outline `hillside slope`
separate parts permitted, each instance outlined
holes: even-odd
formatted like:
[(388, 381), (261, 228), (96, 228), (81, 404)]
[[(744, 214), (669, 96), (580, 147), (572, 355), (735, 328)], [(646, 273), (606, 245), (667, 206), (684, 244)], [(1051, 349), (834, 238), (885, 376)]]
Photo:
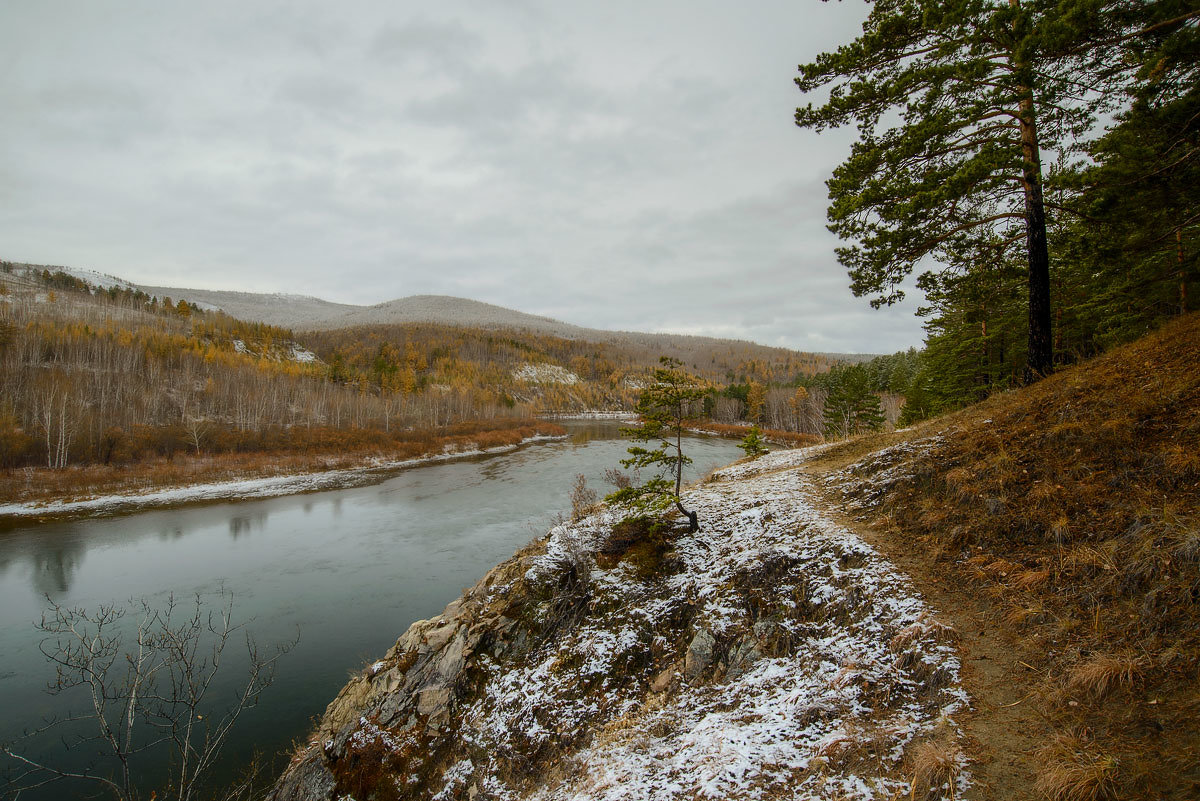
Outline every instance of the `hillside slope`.
[[(1018, 670), (1005, 679), (1019, 691), (1016, 701), (1036, 712), (1037, 752), (1020, 756), (1036, 774), (1039, 796), (1057, 799), (1182, 799), (1200, 796), (1200, 475), (1200, 315), (1191, 314), (1134, 343), (1017, 392), (999, 395), (964, 411), (887, 438), (849, 443), (828, 450), (812, 469), (826, 473), (832, 496), (858, 510), (886, 551), (911, 555), (911, 566), (954, 603), (981, 606), (986, 627), (1001, 630), (1017, 655)], [(865, 451), (891, 440), (901, 440), (871, 454)]]
[(308, 321), (325, 321), (359, 310), (358, 306), (336, 303), (310, 296), (279, 293), (256, 293), (220, 290), (212, 290), (146, 285), (137, 285), (139, 289), (157, 298), (170, 297), (176, 300), (185, 299), (207, 309), (218, 309), (237, 319), (287, 328), (296, 328)]
[(335, 317), (300, 327), (314, 329), (429, 322), (487, 328), (508, 328), (545, 333), (567, 338), (579, 338), (587, 330), (551, 318), (526, 313), (479, 301), (443, 295), (415, 295), (396, 299), (368, 306), (353, 308)]
[[(443, 295), (414, 295), (366, 306), (336, 303), (309, 296), (279, 293), (254, 293), (143, 285), (139, 289), (159, 298), (185, 299), (207, 309), (219, 309), (238, 319), (303, 331), (321, 331), (415, 324), (430, 324), (498, 330), (511, 330), (615, 346), (624, 349), (671, 354), (685, 362), (707, 361), (712, 352), (730, 349), (755, 351), (755, 358), (771, 360), (801, 353), (784, 348), (760, 345), (747, 341), (702, 336), (611, 330), (589, 328), (480, 301)], [(871, 357), (863, 354), (820, 353), (807, 355), (823, 362), (858, 361)], [(88, 271), (73, 271), (83, 275)]]

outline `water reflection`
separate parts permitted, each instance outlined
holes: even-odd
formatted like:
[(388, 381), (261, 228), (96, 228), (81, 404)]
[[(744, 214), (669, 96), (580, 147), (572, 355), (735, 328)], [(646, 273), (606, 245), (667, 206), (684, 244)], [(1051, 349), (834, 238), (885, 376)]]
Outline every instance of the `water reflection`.
[(74, 577), (84, 559), (84, 550), (77, 540), (72, 543), (59, 543), (52, 547), (36, 548), (30, 556), (32, 565), (31, 578), (34, 590), (38, 596), (59, 596), (69, 591)]
[(484, 479), (489, 481), (500, 480), (510, 480), (511, 473), (501, 461), (494, 461), (483, 462), (480, 470), (480, 474)]
[[(245, 533), (249, 533), (254, 530), (259, 530), (264, 527), (268, 518), (268, 514), (264, 509), (253, 514), (237, 515), (230, 518), (229, 523), (229, 533), (235, 539)], [(305, 511), (308, 512), (307, 506)]]
[(629, 425), (625, 422), (598, 422), (574, 423), (570, 426), (569, 435), (569, 441), (576, 445), (584, 445), (597, 440), (607, 440), (613, 438), (619, 427)]

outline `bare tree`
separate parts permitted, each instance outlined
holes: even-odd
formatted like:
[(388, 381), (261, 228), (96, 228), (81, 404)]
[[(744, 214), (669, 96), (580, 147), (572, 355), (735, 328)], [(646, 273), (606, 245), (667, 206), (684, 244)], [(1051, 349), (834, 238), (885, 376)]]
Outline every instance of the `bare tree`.
[[(153, 607), (144, 599), (125, 606), (103, 605), (96, 610), (62, 606), (50, 600), (37, 627), (46, 635), (39, 648), (55, 668), (55, 678), (48, 688), (52, 694), (82, 691), (88, 700), (85, 709), (55, 720), (25, 735), (23, 741), (70, 725), (70, 733), (61, 739), (67, 749), (96, 748), (94, 762), (83, 769), (61, 769), (42, 757), (30, 757), (17, 742), (0, 745), (0, 751), (18, 766), (7, 785), (14, 794), (67, 779), (99, 785), (121, 801), (139, 799), (138, 756), (146, 754), (160, 764), (169, 759), (168, 791), (153, 796), (187, 801), (196, 797), (242, 712), (256, 705), (261, 694), (273, 681), (277, 660), (295, 645), (296, 640), (275, 647), (269, 654), (262, 653), (242, 625), (232, 623), (233, 594), (217, 593), (221, 603), (215, 609), (198, 593), (193, 604), (182, 606), (172, 595), (163, 607)], [(208, 697), (231, 637), (244, 636), (249, 662), (247, 677), (222, 711)], [(123, 647), (128, 636), (134, 637), (128, 648)], [(129, 618), (137, 618), (133, 631)]]
[(193, 446), (198, 457), (201, 453), (201, 446), (210, 429), (210, 424), (207, 418), (200, 416), (190, 416), (185, 418), (184, 425), (188, 440)]

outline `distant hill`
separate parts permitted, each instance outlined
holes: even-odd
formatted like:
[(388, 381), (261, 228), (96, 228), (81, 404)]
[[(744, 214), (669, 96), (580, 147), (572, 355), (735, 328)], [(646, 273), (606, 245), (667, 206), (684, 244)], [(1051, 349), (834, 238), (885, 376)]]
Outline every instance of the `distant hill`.
[(169, 297), (175, 300), (183, 299), (210, 310), (218, 309), (238, 319), (286, 328), (305, 328), (364, 308), (358, 306), (336, 303), (309, 296), (278, 293), (256, 293), (142, 285), (136, 285), (139, 289), (157, 298)]
[[(414, 295), (368, 306), (334, 303), (310, 296), (275, 293), (254, 293), (140, 285), (140, 289), (154, 296), (185, 299), (202, 307), (219, 309), (239, 319), (303, 331), (318, 331), (422, 323), (489, 329), (509, 329), (660, 353), (672, 353), (685, 362), (695, 362), (715, 348), (735, 347), (742, 351), (749, 345), (761, 351), (764, 358), (799, 352), (784, 348), (760, 345), (742, 340), (686, 335), (622, 331), (588, 328), (479, 301), (443, 295)], [(873, 358), (874, 354), (811, 353), (824, 361), (863, 361)]]
[(512, 328), (574, 339), (587, 337), (588, 330), (552, 318), (534, 315), (479, 301), (443, 295), (414, 295), (364, 307), (351, 307), (344, 313), (310, 325), (297, 325), (303, 329), (324, 329), (412, 323), (432, 323), (460, 325), (482, 328)]

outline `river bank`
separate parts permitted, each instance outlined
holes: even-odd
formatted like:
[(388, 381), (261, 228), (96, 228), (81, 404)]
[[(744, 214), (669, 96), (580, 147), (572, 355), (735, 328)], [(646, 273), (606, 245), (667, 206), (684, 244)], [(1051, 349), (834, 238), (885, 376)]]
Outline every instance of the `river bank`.
[(565, 438), (565, 429), (553, 423), (539, 421), (522, 426), (463, 435), (435, 437), (422, 444), (420, 455), (383, 452), (320, 454), (234, 454), (180, 459), (123, 467), (89, 466), (65, 470), (15, 470), (0, 478), (0, 496), (9, 500), (0, 504), (0, 520), (90, 515), (207, 501), (261, 498), (356, 486), (377, 481), (380, 474), (443, 461), (503, 453), (530, 444)]
[[(418, 623), (343, 687), (274, 789), (272, 801), (311, 801), (392, 793), (408, 798), (590, 799), (780, 798), (782, 794), (829, 798), (959, 797), (970, 787), (958, 719), (967, 709), (952, 630), (942, 624), (904, 576), (850, 529), (833, 521), (817, 501), (817, 485), (802, 467), (823, 448), (778, 453), (715, 471), (709, 480), (685, 492), (685, 504), (701, 513), (701, 529), (629, 534), (611, 508), (560, 526), (487, 574), (440, 615)], [(940, 769), (919, 777), (914, 766), (936, 754)]]

